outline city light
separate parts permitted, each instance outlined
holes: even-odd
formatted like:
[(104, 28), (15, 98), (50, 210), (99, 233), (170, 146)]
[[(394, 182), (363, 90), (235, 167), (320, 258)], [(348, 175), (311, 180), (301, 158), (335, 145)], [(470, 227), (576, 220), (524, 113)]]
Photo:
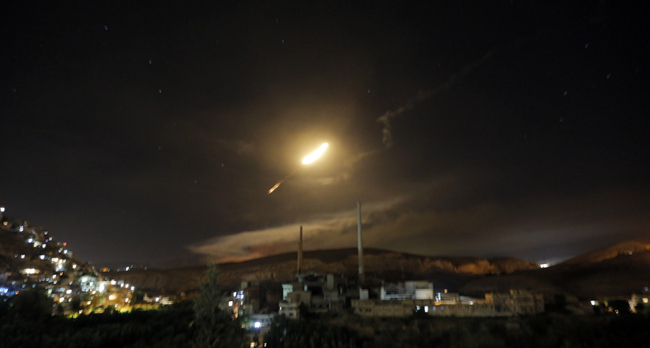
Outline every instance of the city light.
[(261, 326), (261, 322), (255, 322), (254, 325), (255, 328), (260, 328)]

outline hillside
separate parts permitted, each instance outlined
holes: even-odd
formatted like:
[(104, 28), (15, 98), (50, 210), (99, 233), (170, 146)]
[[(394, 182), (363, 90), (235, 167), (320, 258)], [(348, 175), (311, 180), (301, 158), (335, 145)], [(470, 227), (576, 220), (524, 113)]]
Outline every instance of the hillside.
[[(389, 280), (429, 278), (435, 274), (445, 278), (450, 285), (464, 283), (471, 275), (499, 274), (539, 268), (536, 264), (512, 258), (486, 259), (459, 257), (433, 257), (376, 249), (364, 249), (364, 262), (367, 275)], [(225, 287), (236, 287), (243, 281), (263, 281), (270, 280), (282, 282), (294, 279), (296, 271), (296, 253), (287, 253), (236, 263), (226, 263), (220, 265), (222, 272), (220, 280)], [(172, 293), (191, 291), (195, 289), (204, 272), (205, 267), (188, 267), (179, 269), (159, 270), (136, 270), (125, 272), (110, 272), (105, 275), (117, 279), (121, 279), (140, 288)], [(307, 251), (303, 255), (304, 270), (323, 274), (330, 273), (355, 279), (358, 267), (357, 248)]]
[(615, 258), (620, 255), (626, 254), (630, 255), (634, 253), (650, 250), (650, 243), (640, 240), (629, 240), (586, 253), (574, 258), (564, 261), (563, 264), (567, 265), (586, 264), (593, 263)]
[(71, 251), (65, 250), (64, 243), (58, 242), (39, 228), (24, 228), (24, 231), (13, 230), (9, 227), (2, 225), (0, 228), (0, 272), (10, 276), (20, 278), (20, 272), (27, 268), (33, 268), (38, 270), (44, 274), (51, 274), (55, 272), (55, 265), (52, 261), (53, 258), (58, 258), (80, 266), (84, 269), (90, 268), (87, 264), (80, 262), (77, 258), (73, 256)]
[[(646, 287), (650, 288), (650, 250), (642, 250), (643, 246), (634, 241), (627, 241), (605, 248), (584, 254), (568, 261), (549, 268), (516, 272), (496, 277), (479, 277), (472, 279), (460, 287), (460, 291), (470, 294), (479, 294), (491, 291), (505, 291), (514, 287), (536, 291), (550, 296), (556, 294), (569, 294), (584, 299), (594, 299), (606, 297), (628, 297), (632, 294), (645, 292)], [(628, 249), (636, 245), (637, 249)], [(615, 253), (621, 250), (626, 252)]]

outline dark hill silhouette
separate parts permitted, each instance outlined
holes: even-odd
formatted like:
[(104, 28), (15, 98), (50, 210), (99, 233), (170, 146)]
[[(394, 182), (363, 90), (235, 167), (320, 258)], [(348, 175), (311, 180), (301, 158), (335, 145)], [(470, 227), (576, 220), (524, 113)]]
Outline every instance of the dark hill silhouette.
[[(435, 275), (451, 287), (457, 286), (467, 281), (474, 274), (500, 274), (525, 269), (534, 269), (538, 267), (536, 264), (512, 258), (483, 259), (468, 257), (434, 257), (370, 248), (364, 250), (364, 267), (368, 275), (390, 280), (421, 279), (429, 279)], [(293, 252), (240, 262), (219, 264), (222, 271), (220, 281), (224, 286), (235, 288), (243, 281), (291, 281), (295, 278), (297, 253)], [(116, 279), (121, 279), (141, 289), (172, 293), (194, 291), (205, 270), (205, 266), (197, 266), (163, 270), (136, 270), (125, 272), (111, 272), (106, 275)], [(358, 264), (356, 248), (305, 251), (303, 255), (303, 270), (323, 274), (330, 273), (356, 279)]]
[(512, 288), (526, 289), (541, 292), (548, 296), (557, 294), (574, 295), (581, 299), (626, 298), (632, 294), (646, 292), (645, 288), (650, 288), (650, 250), (645, 250), (645, 244), (635, 240), (622, 242), (584, 254), (572, 259), (546, 269), (528, 270), (519, 271), (494, 277), (475, 277), (460, 287), (460, 291), (470, 294), (479, 294), (491, 291), (506, 291)]
[(643, 239), (637, 240), (628, 240), (596, 250), (581, 255), (565, 261), (562, 264), (568, 265), (585, 264), (604, 261), (605, 260), (611, 259), (623, 254), (628, 254), (650, 250), (650, 242)]

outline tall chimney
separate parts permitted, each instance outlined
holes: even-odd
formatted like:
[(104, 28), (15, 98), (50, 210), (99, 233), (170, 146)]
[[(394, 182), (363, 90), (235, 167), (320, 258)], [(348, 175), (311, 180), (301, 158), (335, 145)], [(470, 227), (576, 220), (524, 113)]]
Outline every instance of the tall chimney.
[(300, 237), (298, 245), (298, 254), (297, 269), (297, 273), (299, 276), (302, 272), (302, 268), (303, 240), (303, 233), (302, 226), (300, 226)]
[(360, 284), (364, 283), (365, 281), (364, 269), (363, 258), (363, 247), (361, 229), (361, 218), (360, 201), (358, 201), (358, 251), (359, 273), (359, 280)]

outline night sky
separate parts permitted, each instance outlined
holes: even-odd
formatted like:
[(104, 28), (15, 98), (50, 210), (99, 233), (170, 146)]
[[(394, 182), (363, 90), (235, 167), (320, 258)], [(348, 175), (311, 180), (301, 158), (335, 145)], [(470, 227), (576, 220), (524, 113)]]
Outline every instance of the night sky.
[[(299, 225), (305, 228), (305, 250), (356, 246), (356, 201), (362, 201), (365, 246), (429, 255), (493, 257), (512, 256), (534, 261), (553, 261), (630, 238), (650, 238), (650, 87), (650, 5), (644, 1), (498, 1), (349, 2), (319, 1), (78, 1), (8, 2), (0, 5), (0, 201), (10, 215), (44, 227), (82, 259), (100, 265), (144, 264), (170, 267), (211, 255), (221, 260), (239, 260), (295, 250)], [(324, 142), (331, 146), (313, 165), (301, 166), (300, 160)], [(266, 193), (274, 184), (299, 167), (299, 171), (270, 196)]]

